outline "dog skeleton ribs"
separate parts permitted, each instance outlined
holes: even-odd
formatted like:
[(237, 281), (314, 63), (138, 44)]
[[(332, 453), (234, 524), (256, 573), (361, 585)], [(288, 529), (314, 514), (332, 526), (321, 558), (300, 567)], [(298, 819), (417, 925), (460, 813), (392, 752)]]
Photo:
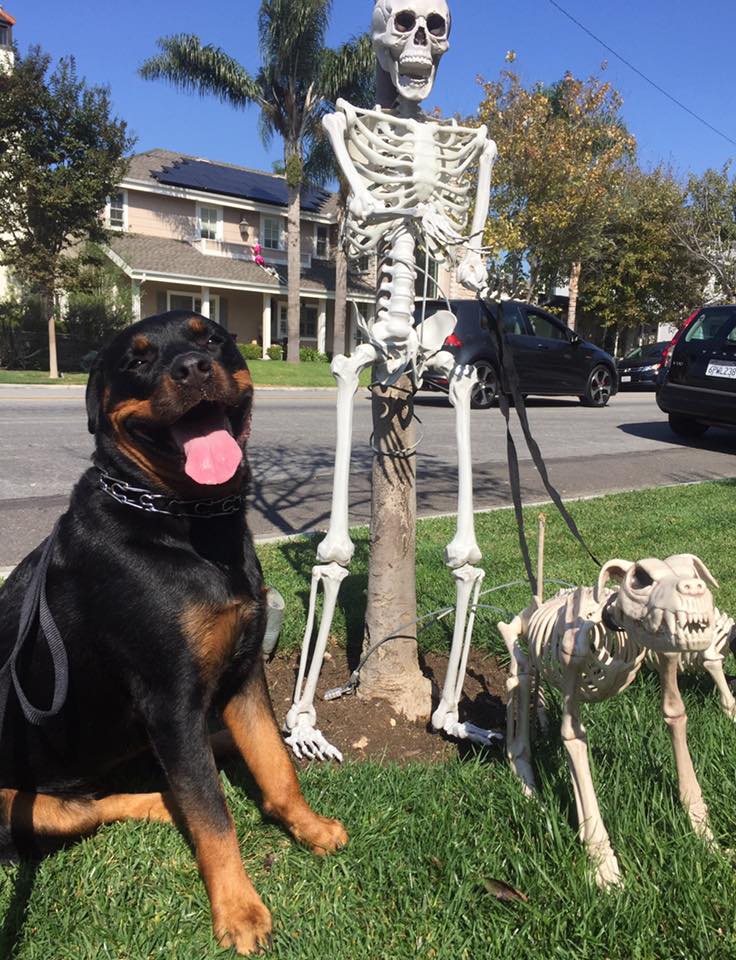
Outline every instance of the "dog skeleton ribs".
[[(418, 106), (431, 92), (438, 63), (449, 46), (450, 16), (445, 0), (376, 0), (372, 24), (373, 43), (379, 65), (379, 105), (374, 109), (359, 109), (341, 100), (323, 122), (340, 166), (351, 188), (345, 231), (347, 250), (357, 257), (373, 250), (379, 255), (379, 277), (375, 320), (363, 329), (368, 341), (358, 346), (351, 357), (335, 356), (331, 368), (337, 382), (337, 424), (334, 481), (329, 528), (317, 551), (318, 564), (313, 568), (309, 609), (294, 700), (286, 719), (287, 741), (298, 756), (342, 759), (317, 728), (314, 698), (340, 585), (347, 575), (354, 548), (348, 529), (348, 488), (354, 398), (361, 370), (373, 363), (378, 383), (388, 386), (406, 372), (418, 388), (426, 371), (436, 371), (449, 378), (449, 398), (455, 410), (458, 448), (458, 528), (444, 555), (456, 581), (456, 620), (442, 698), (431, 719), (434, 727), (451, 735), (486, 743), (496, 734), (459, 721), (458, 708), (473, 625), (475, 604), (485, 572), (477, 566), (481, 558), (474, 531), (470, 420), (470, 396), (477, 377), (473, 367), (456, 367), (453, 355), (441, 348), (456, 323), (451, 311), (440, 311), (413, 326), (418, 247), (457, 266), (458, 281), (478, 292), (486, 288), (487, 274), (481, 255), (481, 236), (488, 212), (490, 181), (497, 150), (485, 127), (467, 128), (426, 116)], [(320, 582), (324, 590), (324, 604), (310, 668), (306, 670)], [(470, 238), (463, 237), (471, 202), (468, 172), (478, 166), (478, 182)]]

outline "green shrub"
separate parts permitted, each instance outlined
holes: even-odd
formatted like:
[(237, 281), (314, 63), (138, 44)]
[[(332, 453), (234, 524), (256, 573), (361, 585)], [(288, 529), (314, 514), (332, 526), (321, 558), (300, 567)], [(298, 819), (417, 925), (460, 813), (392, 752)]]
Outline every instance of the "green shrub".
[(238, 344), (238, 347), (245, 360), (258, 360), (262, 358), (262, 349), (258, 344), (252, 343), (247, 343), (245, 344)]
[(269, 347), (267, 351), (267, 355), (271, 360), (275, 360), (279, 361), (283, 359), (283, 349), (281, 345), (275, 344)]
[(326, 354), (322, 353), (315, 348), (309, 347), (302, 347), (300, 350), (300, 360), (308, 362), (328, 362), (329, 359)]

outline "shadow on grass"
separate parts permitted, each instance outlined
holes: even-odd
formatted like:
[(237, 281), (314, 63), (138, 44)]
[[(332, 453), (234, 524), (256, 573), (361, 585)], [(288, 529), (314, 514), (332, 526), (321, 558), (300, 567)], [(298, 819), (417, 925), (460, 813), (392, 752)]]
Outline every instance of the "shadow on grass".
[(4, 917), (0, 931), (0, 955), (7, 960), (12, 960), (18, 955), (18, 951), (23, 941), (23, 931), (40, 863), (38, 860), (22, 862), (19, 866), (11, 901)]

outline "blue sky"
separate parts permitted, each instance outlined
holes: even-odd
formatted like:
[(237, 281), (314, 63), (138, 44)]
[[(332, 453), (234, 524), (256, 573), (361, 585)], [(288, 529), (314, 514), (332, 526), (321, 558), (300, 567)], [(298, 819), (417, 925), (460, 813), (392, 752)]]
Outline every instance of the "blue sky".
[[(154, 51), (157, 37), (179, 32), (196, 32), (205, 42), (214, 42), (254, 71), (258, 63), (256, 25), (259, 0), (132, 0), (119, 4), (96, 0), (0, 0), (4, 8), (17, 18), (16, 39), (22, 51), (36, 42), (56, 57), (74, 53), (81, 74), (90, 82), (110, 85), (115, 108), (138, 138), (137, 150), (160, 147), (266, 169), (282, 154), (278, 142), (266, 151), (258, 140), (256, 107), (239, 113), (212, 100), (181, 94), (162, 83), (143, 82), (136, 75), (138, 65)], [(598, 71), (603, 60), (608, 60), (607, 76), (624, 97), (623, 116), (639, 142), (640, 158), (645, 167), (665, 160), (680, 174), (722, 165), (729, 156), (736, 156), (736, 147), (712, 132), (662, 96), (569, 21), (546, 0), (451, 0), (453, 27), (450, 50), (442, 62), (431, 105), (438, 104), (445, 113), (473, 114), (481, 98), (476, 76), (496, 77), (510, 48), (518, 57), (515, 66), (526, 82), (558, 80), (567, 69), (582, 77)], [(733, 40), (736, 35), (736, 3), (728, 0), (642, 0), (558, 0), (564, 8), (666, 90), (736, 141), (736, 100), (733, 75)], [(335, 0), (329, 42), (337, 44), (368, 27), (373, 0)]]

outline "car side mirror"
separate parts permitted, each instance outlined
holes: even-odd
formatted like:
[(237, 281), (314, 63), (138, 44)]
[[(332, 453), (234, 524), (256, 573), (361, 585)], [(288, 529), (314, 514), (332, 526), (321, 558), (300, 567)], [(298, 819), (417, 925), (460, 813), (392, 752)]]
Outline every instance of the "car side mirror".
[(570, 343), (573, 345), (577, 345), (582, 343), (582, 339), (575, 331), (570, 331), (569, 336)]

